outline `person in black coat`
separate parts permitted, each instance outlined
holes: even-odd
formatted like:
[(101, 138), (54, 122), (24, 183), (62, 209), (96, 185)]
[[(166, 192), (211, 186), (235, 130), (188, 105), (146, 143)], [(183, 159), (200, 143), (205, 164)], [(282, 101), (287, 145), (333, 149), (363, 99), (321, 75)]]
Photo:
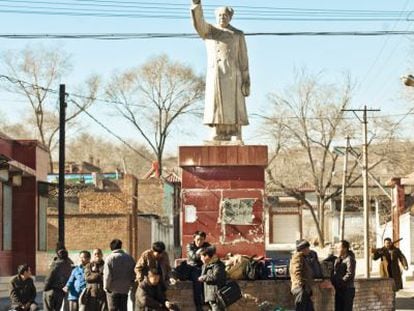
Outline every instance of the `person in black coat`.
[(93, 258), (90, 263), (86, 265), (85, 270), (85, 279), (87, 283), (86, 288), (85, 310), (89, 311), (107, 311), (108, 309), (106, 299), (106, 294), (103, 288), (103, 273), (104, 267), (103, 254), (101, 249), (95, 249), (93, 252)]
[(223, 262), (216, 256), (216, 250), (214, 246), (210, 246), (201, 250), (200, 253), (201, 259), (203, 263), (202, 274), (198, 280), (204, 284), (204, 296), (205, 302), (209, 304), (212, 311), (221, 311), (225, 310), (225, 306), (221, 304), (217, 297), (218, 290), (224, 286), (226, 282), (226, 275), (225, 266)]
[(196, 311), (202, 311), (203, 301), (204, 303), (203, 294), (203, 283), (199, 282), (198, 279), (201, 275), (203, 262), (201, 260), (200, 255), (200, 251), (205, 248), (211, 246), (206, 240), (206, 233), (202, 231), (196, 231), (193, 235), (193, 241), (187, 245), (187, 263), (190, 268), (190, 278), (193, 283), (193, 293), (194, 303), (196, 307)]
[(350, 250), (350, 246), (349, 241), (343, 240), (338, 243), (337, 247), (337, 251), (338, 255), (335, 259), (333, 272), (331, 280), (333, 285), (335, 288), (335, 311), (352, 311), (353, 307), (353, 302), (355, 294), (354, 280), (355, 278), (356, 262), (354, 253)]
[(35, 303), (36, 293), (36, 289), (32, 277), (30, 265), (24, 264), (19, 266), (17, 270), (18, 274), (11, 279), (9, 285), (9, 293), (11, 302), (11, 306), (13, 310), (18, 311), (34, 311), (39, 310), (36, 301)]
[(138, 306), (138, 311), (156, 311), (179, 310), (173, 303), (169, 302), (166, 298), (166, 288), (163, 282), (160, 282), (160, 272), (155, 269), (150, 270), (145, 278), (138, 286), (136, 294), (136, 306)]
[(61, 249), (57, 251), (57, 258), (53, 261), (49, 271), (46, 277), (45, 282), (43, 297), (44, 311), (59, 311), (62, 305), (65, 294), (63, 289), (67, 282), (71, 274), (72, 268), (72, 261), (69, 259), (67, 249)]

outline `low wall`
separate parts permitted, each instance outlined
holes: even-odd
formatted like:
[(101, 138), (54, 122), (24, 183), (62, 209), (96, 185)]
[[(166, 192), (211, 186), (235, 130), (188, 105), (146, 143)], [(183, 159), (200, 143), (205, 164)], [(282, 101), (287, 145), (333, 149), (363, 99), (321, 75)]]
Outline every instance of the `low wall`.
[(373, 310), (388, 311), (395, 310), (395, 292), (393, 291), (394, 283), (393, 279), (372, 278), (370, 279), (357, 279), (355, 283), (356, 293), (354, 301), (354, 311), (369, 311)]
[[(292, 295), (290, 293), (290, 280), (279, 280), (275, 281), (267, 280), (265, 281), (238, 281), (242, 291), (243, 298), (227, 309), (230, 311), (274, 310), (277, 305), (289, 310), (294, 310), (294, 304)], [(355, 281), (356, 293), (353, 311), (381, 310), (382, 311), (395, 310), (395, 294), (393, 290), (393, 279), (359, 279)], [(195, 310), (193, 302), (192, 286), (191, 282), (178, 282), (175, 286), (171, 286), (167, 293), (168, 299), (178, 304), (182, 311), (191, 311)], [(320, 282), (316, 282), (313, 288), (313, 298), (315, 310), (322, 311), (330, 311), (334, 310), (334, 290), (331, 288), (321, 288)]]

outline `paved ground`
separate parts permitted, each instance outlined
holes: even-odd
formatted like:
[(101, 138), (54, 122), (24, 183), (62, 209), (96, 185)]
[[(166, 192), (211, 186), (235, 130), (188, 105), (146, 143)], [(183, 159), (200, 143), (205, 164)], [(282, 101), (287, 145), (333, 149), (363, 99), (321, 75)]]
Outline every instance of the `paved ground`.
[(396, 310), (405, 310), (405, 311), (409, 310), (414, 311), (414, 282), (407, 282), (403, 284), (405, 288), (397, 293), (396, 302)]
[[(414, 282), (407, 282), (405, 283), (404, 284), (405, 288), (397, 293), (396, 302), (396, 310), (399, 311), (414, 311)], [(9, 301), (8, 297), (4, 297), (4, 295), (0, 295), (0, 311), (8, 311)], [(41, 302), (42, 300), (42, 294), (40, 291), (37, 296), (37, 302)]]

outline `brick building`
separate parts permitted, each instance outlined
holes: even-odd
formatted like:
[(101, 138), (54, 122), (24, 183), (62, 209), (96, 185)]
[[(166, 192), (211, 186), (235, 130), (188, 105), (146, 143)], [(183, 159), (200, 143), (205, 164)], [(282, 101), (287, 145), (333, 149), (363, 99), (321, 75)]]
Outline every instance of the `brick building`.
[(47, 149), (34, 140), (14, 140), (0, 133), (0, 277), (15, 274), (18, 264), (27, 263), (32, 267), (32, 272), (36, 274), (36, 250), (45, 248), (46, 204), (47, 200), (41, 195), (45, 193), (48, 164), (48, 154)]
[[(125, 175), (122, 179), (109, 181), (105, 179), (99, 188), (93, 185), (78, 184), (66, 186), (65, 201), (65, 236), (66, 246), (70, 252), (76, 252), (85, 249), (101, 248), (105, 252), (109, 252), (109, 243), (114, 237), (122, 240), (127, 251), (135, 257), (139, 256), (144, 250), (150, 248), (152, 242), (159, 240), (164, 241), (170, 254), (177, 254), (177, 245), (174, 245), (174, 205), (177, 201), (176, 197), (180, 192), (175, 190), (174, 183), (158, 178), (138, 179), (132, 175)], [(51, 198), (47, 216), (47, 253), (39, 254), (42, 258), (52, 256), (57, 243), (58, 233), (58, 215), (56, 205), (55, 195)], [(45, 263), (43, 270), (47, 268)], [(48, 259), (42, 261), (47, 263)], [(172, 260), (176, 256), (172, 255)]]

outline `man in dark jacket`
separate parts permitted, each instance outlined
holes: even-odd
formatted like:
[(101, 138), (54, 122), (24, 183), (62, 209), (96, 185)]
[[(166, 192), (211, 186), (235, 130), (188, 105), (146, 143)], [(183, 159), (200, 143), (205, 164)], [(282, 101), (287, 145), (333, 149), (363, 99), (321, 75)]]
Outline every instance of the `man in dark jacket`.
[(214, 246), (210, 246), (200, 251), (201, 259), (203, 263), (202, 274), (198, 280), (204, 283), (204, 296), (205, 302), (209, 304), (212, 311), (221, 311), (225, 310), (225, 306), (221, 304), (217, 297), (218, 290), (224, 286), (226, 282), (226, 277), (225, 266), (223, 262), (216, 256), (216, 250)]
[(86, 293), (85, 310), (90, 311), (107, 311), (106, 295), (103, 286), (103, 273), (104, 267), (103, 254), (101, 249), (95, 249), (93, 252), (93, 256), (92, 260), (85, 268), (85, 279), (87, 283), (86, 288), (87, 288)]
[(109, 244), (112, 252), (105, 260), (103, 276), (103, 283), (104, 289), (107, 293), (108, 311), (127, 311), (128, 293), (133, 283), (135, 277), (134, 270), (135, 262), (133, 258), (122, 250), (122, 241), (115, 239)]
[(338, 258), (337, 256), (334, 262), (334, 268), (332, 278), (332, 283), (335, 288), (335, 311), (352, 311), (353, 307), (353, 302), (355, 294), (355, 290), (354, 283), (355, 276), (356, 262), (354, 253), (350, 250), (350, 246), (349, 241), (343, 240), (338, 243), (337, 248)]
[(61, 249), (57, 251), (57, 258), (52, 263), (49, 271), (47, 276), (46, 276), (43, 296), (44, 308), (45, 311), (59, 311), (62, 305), (63, 300), (65, 295), (63, 288), (68, 280), (70, 276), (72, 269), (71, 261), (68, 256), (68, 253), (66, 249)]
[(11, 302), (11, 306), (13, 310), (20, 311), (35, 311), (39, 309), (35, 301), (36, 295), (36, 289), (33, 282), (30, 266), (24, 264), (19, 266), (17, 270), (18, 274), (12, 278), (9, 284), (9, 293)]
[(293, 255), (290, 262), (290, 268), (289, 268), (291, 279), (291, 292), (294, 297), (296, 311), (314, 311), (313, 304), (311, 298), (312, 294), (313, 274), (312, 268), (306, 258), (310, 253), (310, 245), (308, 241), (304, 240), (300, 240), (296, 242), (296, 251)]
[(317, 252), (310, 250), (309, 253), (305, 258), (311, 268), (313, 275), (313, 279), (322, 279), (323, 277), (323, 275), (320, 263), (318, 257)]
[(150, 270), (144, 280), (139, 284), (136, 295), (136, 304), (138, 307), (138, 311), (156, 311), (177, 310), (175, 306), (166, 299), (166, 289), (164, 285), (160, 282), (160, 273), (154, 269)]
[(397, 291), (403, 288), (400, 265), (401, 264), (405, 270), (408, 270), (408, 265), (407, 261), (405, 257), (399, 248), (395, 247), (394, 244), (390, 238), (384, 238), (384, 247), (379, 249), (373, 249), (373, 259), (376, 260), (381, 259), (380, 270), (380, 276), (384, 278), (393, 278), (395, 283), (395, 288)]
[(200, 251), (205, 248), (210, 246), (210, 244), (206, 242), (206, 233), (202, 231), (196, 231), (193, 235), (193, 241), (187, 245), (187, 263), (190, 268), (190, 277), (193, 282), (193, 294), (194, 302), (196, 307), (196, 311), (202, 311), (203, 301), (203, 284), (197, 280), (201, 275), (202, 267), (203, 263), (200, 257)]

